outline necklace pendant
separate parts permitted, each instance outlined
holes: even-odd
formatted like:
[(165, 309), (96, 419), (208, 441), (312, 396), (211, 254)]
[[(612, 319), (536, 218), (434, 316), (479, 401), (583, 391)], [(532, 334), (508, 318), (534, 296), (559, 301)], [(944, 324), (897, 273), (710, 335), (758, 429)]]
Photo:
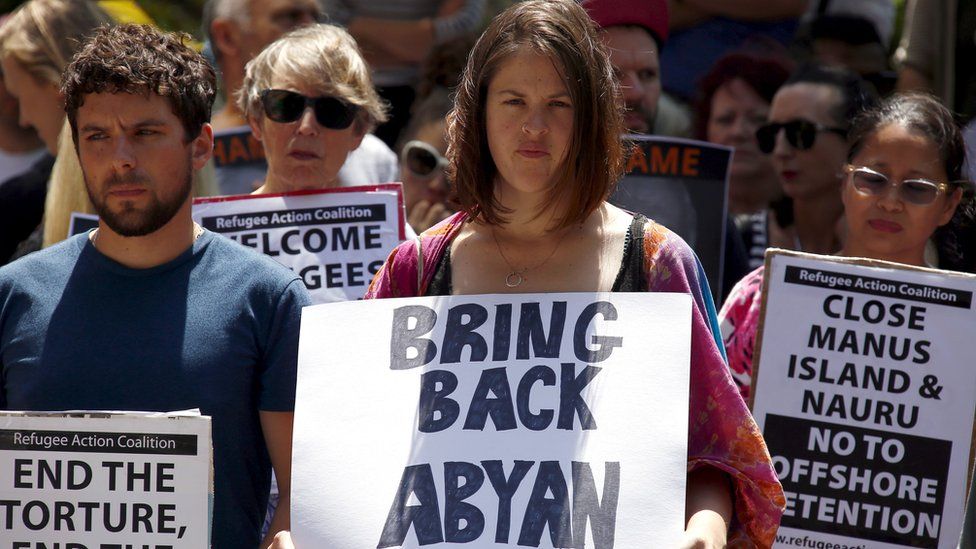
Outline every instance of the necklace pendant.
[(505, 285), (510, 288), (514, 288), (519, 286), (524, 280), (524, 279), (520, 271), (513, 271), (507, 275), (505, 279)]

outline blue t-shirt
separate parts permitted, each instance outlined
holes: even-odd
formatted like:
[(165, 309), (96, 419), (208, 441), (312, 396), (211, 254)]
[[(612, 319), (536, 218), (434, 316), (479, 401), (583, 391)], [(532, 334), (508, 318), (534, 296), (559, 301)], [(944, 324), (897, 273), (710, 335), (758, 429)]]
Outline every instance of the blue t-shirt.
[(301, 308), (310, 303), (305, 288), (295, 274), (270, 259), (205, 230), (190, 249), (168, 263), (149, 269), (130, 269), (99, 253), (84, 233), (0, 268), (0, 410), (66, 410), (70, 409), (166, 411), (195, 408), (212, 417), (215, 480), (212, 549), (256, 548), (269, 490), (270, 462), (259, 420), (259, 411), (292, 411), (294, 407), (298, 338)]

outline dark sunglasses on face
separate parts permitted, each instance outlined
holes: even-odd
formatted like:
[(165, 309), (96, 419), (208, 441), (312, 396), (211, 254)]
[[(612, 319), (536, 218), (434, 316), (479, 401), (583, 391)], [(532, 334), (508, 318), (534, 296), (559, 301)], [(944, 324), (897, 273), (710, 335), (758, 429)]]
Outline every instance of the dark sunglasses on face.
[(797, 150), (807, 150), (813, 147), (818, 132), (832, 132), (846, 138), (847, 132), (844, 128), (828, 127), (803, 119), (796, 119), (783, 123), (768, 123), (760, 127), (756, 132), (759, 149), (766, 154), (770, 154), (774, 149), (777, 136), (781, 130), (785, 130), (787, 142)]
[(359, 108), (336, 98), (327, 96), (322, 97), (310, 98), (293, 91), (276, 89), (266, 89), (259, 94), (265, 114), (270, 120), (281, 123), (290, 123), (299, 120), (302, 116), (306, 108), (312, 107), (317, 122), (322, 126), (329, 129), (340, 130), (348, 128), (354, 120)]
[(949, 193), (950, 183), (936, 182), (921, 178), (910, 179), (894, 182), (883, 174), (866, 167), (853, 166), (848, 164), (844, 169), (849, 175), (853, 186), (860, 194), (875, 196), (886, 194), (891, 185), (895, 185), (898, 198), (904, 202), (922, 206), (932, 204), (941, 193)]
[(407, 143), (402, 150), (400, 156), (402, 162), (413, 175), (422, 179), (429, 179), (435, 176), (437, 172), (447, 166), (448, 162), (434, 147), (425, 142), (417, 140), (412, 140)]

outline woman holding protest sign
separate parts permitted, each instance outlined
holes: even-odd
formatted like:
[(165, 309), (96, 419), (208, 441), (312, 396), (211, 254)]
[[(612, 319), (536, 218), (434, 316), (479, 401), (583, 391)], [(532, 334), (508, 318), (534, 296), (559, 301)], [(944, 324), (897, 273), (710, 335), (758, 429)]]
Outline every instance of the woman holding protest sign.
[(773, 97), (768, 116), (768, 122), (756, 130), (757, 146), (762, 153), (769, 155), (780, 180), (784, 194), (793, 204), (781, 203), (776, 212), (778, 229), (771, 245), (812, 253), (835, 253), (843, 244), (843, 228), (840, 189), (844, 179), (843, 166), (847, 148), (846, 139), (851, 119), (876, 102), (876, 95), (858, 75), (844, 69), (817, 65), (806, 65), (794, 72)]
[(262, 142), (268, 165), (267, 178), (255, 194), (281, 193), (298, 190), (330, 188), (338, 185), (338, 174), (348, 155), (359, 146), (368, 130), (387, 120), (386, 107), (373, 88), (368, 68), (354, 40), (345, 30), (332, 25), (318, 24), (294, 30), (272, 43), (246, 65), (244, 80), (237, 99), (239, 107), (248, 119), (255, 137)]
[(719, 345), (713, 306), (701, 266), (686, 243), (662, 226), (614, 207), (605, 200), (622, 171), (625, 152), (619, 138), (623, 131), (618, 88), (607, 56), (586, 13), (573, 1), (530, 0), (506, 10), (491, 23), (470, 55), (449, 123), (448, 171), (455, 184), (462, 211), (396, 249), (371, 284), (367, 299), (424, 295), (597, 291), (683, 292), (693, 297), (691, 397), (686, 515), (686, 546), (717, 547), (742, 539), (760, 546), (771, 546), (784, 500), (760, 435), (729, 378)]
[[(849, 134), (849, 145), (842, 194), (848, 237), (839, 255), (958, 270), (972, 270), (972, 246), (962, 241), (973, 230), (976, 208), (970, 183), (960, 181), (964, 156), (964, 143), (959, 129), (950, 112), (932, 96), (921, 94), (894, 95), (857, 118)], [(763, 266), (737, 283), (720, 313), (730, 366), (744, 396), (749, 396), (754, 343), (760, 318)]]

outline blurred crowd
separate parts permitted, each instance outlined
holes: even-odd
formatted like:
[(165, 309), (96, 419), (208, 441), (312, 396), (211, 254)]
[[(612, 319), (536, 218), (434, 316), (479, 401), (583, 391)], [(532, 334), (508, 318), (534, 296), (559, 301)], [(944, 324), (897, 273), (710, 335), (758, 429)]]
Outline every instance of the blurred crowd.
[[(587, 53), (608, 57), (615, 84), (585, 107), (606, 114), (592, 126), (613, 129), (620, 121), (627, 132), (705, 141), (733, 148), (728, 194), (722, 306), (717, 318), (738, 390), (748, 397), (765, 249), (772, 247), (885, 260), (925, 267), (976, 273), (976, 210), (973, 190), (976, 162), (966, 160), (976, 146), (976, 0), (585, 0), (586, 28), (600, 39)], [(484, 104), (490, 81), (520, 82), (520, 71), (490, 55), (480, 32), (509, 3), (468, 0), (209, 0), (203, 9), (200, 48), (215, 71), (219, 96), (212, 115), (213, 159), (188, 176), (194, 196), (262, 194), (402, 181), (409, 234), (422, 234), (433, 226), (461, 231), (461, 213), (480, 215), (491, 233), (464, 235), (445, 257), (430, 265), (437, 291), (480, 290), (478, 269), (456, 258), (469, 246), (485, 245), (494, 259), (509, 276), (493, 280), (512, 288), (572, 254), (585, 255), (587, 223), (640, 241), (645, 219), (625, 219), (604, 203), (613, 182), (580, 181), (570, 204), (578, 205), (580, 238), (553, 231), (568, 229), (569, 213), (544, 231), (529, 218), (503, 229), (504, 200), (491, 177), (507, 169), (486, 132), (503, 133), (502, 116)], [(117, 1), (29, 0), (0, 21), (0, 266), (68, 239), (73, 214), (99, 212), (79, 158), (79, 129), (66, 111), (64, 73), (88, 37), (103, 27), (133, 22), (133, 10), (119, 10)], [(517, 49), (505, 53), (542, 78), (554, 67), (553, 88), (580, 83), (590, 67), (570, 66)], [(552, 119), (520, 121), (524, 135), (554, 133), (576, 88), (551, 95)], [(593, 164), (606, 153), (605, 173), (623, 162), (609, 145), (605, 150), (582, 150), (573, 165)], [(622, 291), (648, 290), (638, 264), (632, 287), (601, 279), (594, 286)], [(399, 296), (388, 268), (375, 283)], [(554, 275), (546, 291), (576, 286)], [(504, 106), (526, 106), (525, 94), (511, 94)], [(708, 287), (694, 284), (681, 290), (708, 297)], [(518, 269), (503, 250), (524, 252)], [(524, 157), (543, 156), (546, 150), (518, 149)], [(469, 56), (483, 53), (483, 66), (474, 66)], [(576, 121), (575, 134), (588, 133)]]
[[(857, 111), (896, 91), (929, 91), (954, 113), (972, 148), (976, 130), (965, 125), (976, 112), (976, 74), (966, 62), (976, 27), (976, 2), (792, 0), (729, 2), (701, 0), (619, 0), (590, 11), (602, 28), (621, 86), (629, 132), (695, 138), (735, 148), (728, 198), (725, 291), (760, 262), (768, 246), (831, 254), (841, 248), (847, 230), (840, 195), (846, 132)], [(221, 93), (211, 121), (215, 131), (215, 159), (194, 181), (198, 197), (403, 181), (409, 225), (419, 233), (456, 211), (446, 171), (446, 122), (461, 69), (480, 30), (503, 5), (477, 0), (365, 2), (350, 0), (208, 0), (202, 14), (202, 50), (217, 69)], [(67, 238), (71, 212), (92, 213), (73, 147), (62, 147), (65, 123), (57, 85), (62, 69), (87, 33), (114, 20), (149, 19), (135, 6), (123, 10), (111, 3), (35, 0), (4, 17), (0, 117), (0, 258), (4, 263)], [(275, 151), (277, 126), (269, 122), (255, 90), (286, 84), (315, 97), (329, 92), (355, 105), (370, 104), (367, 118), (321, 142), (329, 157), (307, 175), (293, 174)], [(291, 30), (323, 22), (345, 30), (341, 35), (306, 35), (304, 47), (283, 43), (271, 52), (269, 46)], [(972, 271), (973, 258), (940, 256), (934, 241), (930, 251), (931, 264)], [(959, 238), (971, 238), (964, 220), (958, 220)], [(356, 51), (332, 60), (330, 52)], [(785, 129), (786, 141), (779, 141), (777, 128)]]

